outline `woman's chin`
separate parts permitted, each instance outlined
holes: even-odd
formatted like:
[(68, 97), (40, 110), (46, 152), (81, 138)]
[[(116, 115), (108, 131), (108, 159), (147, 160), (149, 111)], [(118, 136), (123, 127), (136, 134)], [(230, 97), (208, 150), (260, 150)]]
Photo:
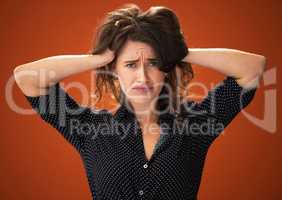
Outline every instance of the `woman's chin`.
[(149, 105), (152, 101), (152, 98), (150, 97), (143, 96), (139, 96), (137, 97), (132, 98), (129, 100), (133, 103), (140, 104), (145, 104)]

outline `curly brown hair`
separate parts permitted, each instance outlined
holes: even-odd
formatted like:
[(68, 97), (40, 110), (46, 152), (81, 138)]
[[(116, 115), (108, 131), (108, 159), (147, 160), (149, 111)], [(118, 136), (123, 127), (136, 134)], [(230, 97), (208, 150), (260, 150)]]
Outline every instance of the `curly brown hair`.
[[(103, 93), (112, 92), (116, 100), (122, 105), (125, 95), (121, 89), (116, 77), (111, 73), (104, 73), (107, 72), (112, 72), (116, 59), (122, 47), (128, 39), (135, 41), (144, 42), (151, 45), (160, 61), (159, 70), (168, 73), (163, 84), (171, 87), (170, 91), (165, 87), (161, 88), (160, 97), (157, 103), (157, 110), (160, 111), (168, 109), (176, 111), (185, 94), (185, 88), (194, 76), (191, 64), (183, 61), (183, 59), (189, 52), (182, 33), (180, 29), (178, 18), (171, 9), (160, 6), (154, 6), (143, 12), (136, 4), (129, 4), (108, 13), (100, 26), (98, 26), (97, 34), (93, 43), (93, 46), (89, 53), (93, 54), (99, 54), (103, 52), (108, 48), (115, 52), (115, 57), (113, 61), (107, 65), (100, 68), (96, 69), (96, 87), (95, 94), (100, 102)], [(179, 70), (177, 73), (177, 67)]]

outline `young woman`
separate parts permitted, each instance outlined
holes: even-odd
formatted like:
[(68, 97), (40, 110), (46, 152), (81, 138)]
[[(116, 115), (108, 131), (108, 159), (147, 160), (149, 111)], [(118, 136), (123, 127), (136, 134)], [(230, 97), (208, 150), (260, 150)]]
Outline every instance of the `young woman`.
[[(14, 71), (16, 82), (33, 108), (40, 114), (41, 118), (54, 127), (80, 154), (86, 170), (88, 181), (94, 200), (105, 199), (178, 199), (196, 199), (206, 155), (209, 147), (214, 140), (240, 111), (248, 105), (253, 98), (266, 64), (266, 60), (264, 56), (231, 49), (188, 49), (183, 37), (177, 17), (172, 10), (164, 7), (152, 7), (143, 13), (135, 4), (114, 11), (108, 14), (104, 22), (100, 27), (92, 51), (87, 55), (63, 55), (50, 57), (18, 66)], [(105, 109), (100, 110), (81, 106), (60, 86), (59, 82), (67, 77), (88, 70), (96, 70), (96, 93), (99, 99), (105, 91), (111, 91), (120, 105), (116, 113), (112, 113)], [(213, 88), (201, 102), (188, 101), (184, 98), (186, 86), (193, 77), (191, 63), (212, 68), (226, 75), (225, 79)]]

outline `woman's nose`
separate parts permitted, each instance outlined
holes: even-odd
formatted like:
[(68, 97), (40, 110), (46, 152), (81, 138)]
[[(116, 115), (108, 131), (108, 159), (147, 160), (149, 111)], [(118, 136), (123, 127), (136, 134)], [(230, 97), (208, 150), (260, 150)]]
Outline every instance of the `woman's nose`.
[(147, 82), (148, 78), (147, 76), (148, 74), (146, 69), (145, 66), (140, 66), (140, 69), (138, 70), (138, 74), (137, 78), (139, 82), (143, 82), (143, 83)]

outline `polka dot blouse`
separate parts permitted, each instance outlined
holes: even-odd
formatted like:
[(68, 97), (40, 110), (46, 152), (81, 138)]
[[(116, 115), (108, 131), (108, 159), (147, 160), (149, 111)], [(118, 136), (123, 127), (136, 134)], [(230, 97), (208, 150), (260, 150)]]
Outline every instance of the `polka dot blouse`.
[(85, 168), (89, 186), (94, 200), (132, 200), (137, 199), (158, 200), (162, 199), (173, 200), (196, 200), (200, 183), (205, 159), (208, 149), (212, 143), (239, 112), (248, 105), (253, 98), (257, 88), (248, 89), (242, 88), (232, 76), (227, 76), (211, 90), (203, 100), (198, 102), (188, 100), (182, 103), (178, 113), (168, 112), (161, 114), (159, 121), (161, 129), (161, 137), (150, 160), (146, 159), (142, 136), (142, 132), (134, 114), (123, 103), (114, 115), (105, 109), (93, 109), (79, 105), (58, 83), (49, 88), (48, 94), (34, 97), (25, 96), (32, 107), (42, 119), (56, 129), (77, 151), (80, 155)]

